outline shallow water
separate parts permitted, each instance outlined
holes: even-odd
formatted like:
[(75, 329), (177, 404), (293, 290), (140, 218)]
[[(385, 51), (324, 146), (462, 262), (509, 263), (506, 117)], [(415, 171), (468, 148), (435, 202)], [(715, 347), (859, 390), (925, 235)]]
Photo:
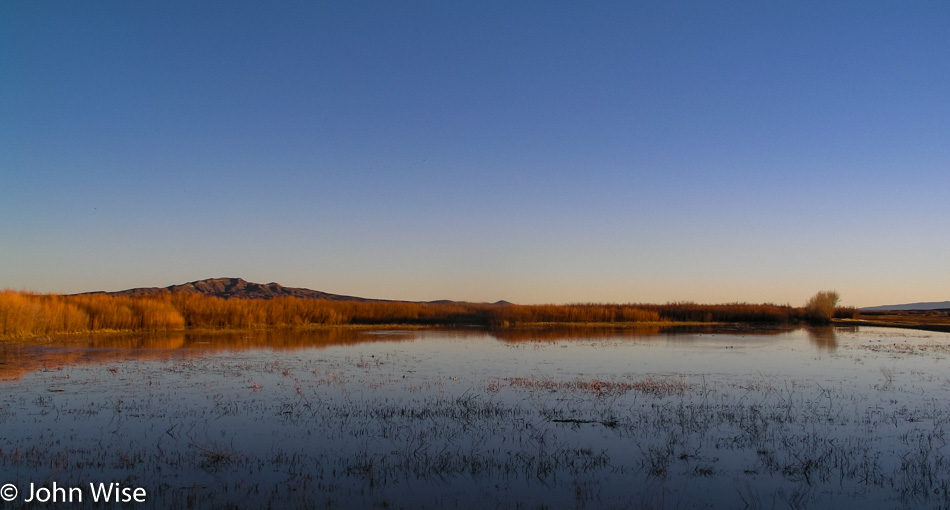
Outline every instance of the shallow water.
[(13, 484), (19, 493), (7, 506), (20, 508), (39, 487), (80, 489), (36, 494), (97, 508), (88, 484), (113, 483), (146, 491), (145, 502), (135, 507), (178, 507), (483, 508), (947, 508), (950, 504), (950, 447), (947, 431), (950, 414), (950, 334), (863, 327), (774, 330), (692, 331), (569, 329), (366, 331), (340, 330), (84, 337), (32, 345), (0, 344), (0, 484)]

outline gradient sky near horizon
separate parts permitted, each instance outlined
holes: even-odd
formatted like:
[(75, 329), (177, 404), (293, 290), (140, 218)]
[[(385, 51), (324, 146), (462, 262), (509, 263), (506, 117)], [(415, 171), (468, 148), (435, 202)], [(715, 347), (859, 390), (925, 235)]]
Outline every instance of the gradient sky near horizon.
[(0, 287), (62, 293), (167, 285), (225, 276), (374, 298), (552, 303), (583, 302), (769, 302), (799, 305), (818, 290), (837, 289), (847, 306), (950, 300), (950, 3), (942, 1), (766, 2), (349, 1), (55, 2), (41, 0), (0, 2)]

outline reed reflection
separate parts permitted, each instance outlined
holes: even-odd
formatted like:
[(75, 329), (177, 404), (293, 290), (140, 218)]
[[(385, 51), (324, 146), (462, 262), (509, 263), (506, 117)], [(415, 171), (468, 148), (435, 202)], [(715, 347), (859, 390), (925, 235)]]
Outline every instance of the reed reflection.
[(550, 342), (568, 340), (581, 340), (619, 338), (639, 338), (650, 337), (659, 335), (663, 328), (656, 326), (645, 326), (633, 328), (625, 328), (578, 326), (558, 326), (495, 328), (490, 330), (489, 334), (498, 340), (509, 343), (530, 342)]
[[(205, 356), (218, 353), (255, 350), (288, 351), (323, 349), (339, 346), (352, 346), (375, 342), (411, 342), (423, 337), (432, 338), (444, 336), (475, 341), (490, 338), (505, 343), (640, 339), (644, 340), (659, 339), (681, 343), (701, 345), (705, 340), (704, 335), (729, 335), (760, 338), (785, 334), (797, 328), (764, 327), (760, 328), (719, 326), (675, 327), (648, 326), (632, 327), (553, 325), (552, 326), (484, 328), (430, 328), (399, 330), (371, 330), (340, 327), (305, 330), (281, 328), (224, 332), (180, 332), (137, 334), (99, 334), (0, 344), (0, 380), (14, 380), (36, 370), (52, 370), (73, 365), (120, 363), (130, 361), (163, 361)], [(819, 350), (833, 351), (838, 347), (834, 328), (807, 328), (809, 340)]]
[(602, 339), (631, 339), (658, 338), (688, 342), (703, 342), (702, 338), (696, 335), (709, 334), (727, 334), (760, 337), (782, 335), (798, 328), (766, 327), (757, 328), (745, 326), (741, 327), (717, 325), (687, 326), (664, 326), (646, 325), (634, 327), (591, 326), (585, 325), (551, 325), (549, 326), (533, 326), (489, 329), (489, 334), (500, 341), (513, 343), (524, 342), (545, 342)]
[(53, 338), (40, 342), (0, 344), (0, 381), (18, 379), (24, 375), (39, 370), (51, 370), (74, 365), (102, 364), (130, 361), (161, 361), (201, 356), (223, 352), (257, 350), (290, 351), (352, 345), (374, 342), (401, 342), (415, 340), (419, 334), (415, 331), (370, 331), (346, 328), (328, 328), (306, 331), (281, 329), (235, 332), (180, 332), (128, 335), (92, 335), (79, 337)]

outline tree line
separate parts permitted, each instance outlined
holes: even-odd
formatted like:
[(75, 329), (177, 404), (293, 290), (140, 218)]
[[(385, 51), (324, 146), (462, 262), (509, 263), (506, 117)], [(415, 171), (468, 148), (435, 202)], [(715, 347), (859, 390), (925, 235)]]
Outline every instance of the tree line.
[[(614, 304), (592, 303), (556, 305), (523, 305), (450, 302), (430, 303), (390, 301), (334, 301), (285, 297), (268, 300), (228, 299), (188, 293), (164, 293), (146, 296), (112, 296), (105, 294), (61, 295), (8, 291), (0, 292), (0, 338), (19, 338), (68, 333), (115, 331), (157, 331), (195, 329), (233, 329), (274, 326), (411, 324), (426, 325), (477, 325), (493, 327), (507, 327), (533, 323), (645, 323), (668, 322), (750, 322), (780, 324), (812, 319), (828, 312), (828, 299), (823, 300), (819, 311), (785, 305), (739, 303), (710, 305), (692, 303), (642, 304)], [(832, 314), (850, 316), (856, 313), (853, 309), (839, 309), (831, 305)]]

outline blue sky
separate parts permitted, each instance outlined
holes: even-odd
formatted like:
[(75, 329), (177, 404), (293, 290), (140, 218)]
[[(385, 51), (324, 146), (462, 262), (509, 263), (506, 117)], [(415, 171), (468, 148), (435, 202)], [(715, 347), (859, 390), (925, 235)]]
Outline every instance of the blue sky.
[(9, 2), (0, 3), (0, 287), (62, 293), (168, 285), (222, 275), (369, 297), (420, 300), (446, 299), (532, 303), (681, 301), (802, 303), (817, 290), (838, 289), (845, 304), (860, 306), (950, 299), (950, 199), (950, 2), (509, 2)]

